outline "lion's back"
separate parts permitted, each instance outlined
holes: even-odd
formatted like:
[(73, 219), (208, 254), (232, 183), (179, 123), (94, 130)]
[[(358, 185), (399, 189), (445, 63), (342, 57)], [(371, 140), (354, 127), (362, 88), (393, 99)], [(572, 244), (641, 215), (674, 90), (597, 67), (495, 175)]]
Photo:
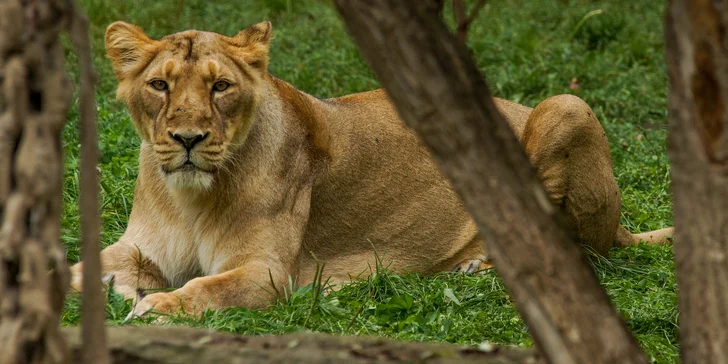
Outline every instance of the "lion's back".
[[(402, 123), (384, 91), (378, 90), (327, 100), (326, 118), (331, 130), (330, 161), (325, 176), (313, 190), (309, 222), (304, 240), (305, 247), (312, 250), (319, 259), (326, 261), (331, 273), (338, 272), (354, 275), (374, 264), (375, 250), (385, 264), (392, 263), (391, 269), (431, 273), (442, 269), (441, 265), (448, 265), (476, 235), (477, 229), (454, 192), (416, 135)], [(310, 259), (302, 265), (304, 280), (313, 263)]]

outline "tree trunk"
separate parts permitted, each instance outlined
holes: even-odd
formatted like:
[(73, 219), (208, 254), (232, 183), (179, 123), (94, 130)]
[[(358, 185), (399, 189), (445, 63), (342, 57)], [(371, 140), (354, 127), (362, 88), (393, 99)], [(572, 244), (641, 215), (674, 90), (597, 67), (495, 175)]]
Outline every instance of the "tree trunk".
[(611, 305), (579, 247), (557, 222), (557, 215), (516, 137), (496, 108), (486, 85), (463, 43), (454, 37), (426, 4), (414, 1), (386, 0), (336, 0), (335, 3), (351, 34), (389, 94), (403, 120), (418, 133), (478, 224), (496, 268), (515, 300), (517, 308), (526, 322), (539, 350), (551, 363), (646, 363), (646, 359)]
[(60, 230), (63, 164), (61, 134), (71, 100), (68, 90), (71, 86), (65, 75), (63, 48), (59, 38), (61, 32), (68, 31), (78, 52), (81, 69), (80, 121), (82, 132), (82, 221), (85, 269), (94, 279), (84, 280), (84, 362), (103, 364), (108, 362), (104, 339), (104, 298), (101, 291), (99, 253), (98, 179), (96, 169), (97, 152), (93, 76), (86, 19), (81, 16), (72, 0), (5, 0), (0, 3), (0, 208), (0, 354), (0, 363), (62, 363), (67, 361), (68, 354), (59, 327), (59, 319), (69, 281), (69, 274), (65, 252), (60, 243)]
[[(59, 317), (69, 280), (65, 252), (60, 243), (60, 226), (62, 175), (63, 168), (61, 134), (70, 100), (69, 83), (65, 76), (62, 47), (58, 39), (59, 33), (69, 24), (69, 10), (67, 1), (35, 1), (8, 0), (0, 2), (0, 122), (0, 201), (2, 220), (0, 231), (0, 354), (0, 363), (61, 363), (66, 361), (67, 355), (65, 344), (59, 329)], [(52, 274), (47, 273), (49, 266), (53, 268)]]
[(666, 52), (670, 81), (670, 124), (669, 153), (672, 164), (672, 172), (675, 228), (676, 234), (675, 255), (679, 296), (679, 315), (682, 358), (685, 363), (728, 363), (728, 247), (728, 39), (725, 34), (728, 24), (728, 1), (688, 0), (670, 1), (665, 21)]

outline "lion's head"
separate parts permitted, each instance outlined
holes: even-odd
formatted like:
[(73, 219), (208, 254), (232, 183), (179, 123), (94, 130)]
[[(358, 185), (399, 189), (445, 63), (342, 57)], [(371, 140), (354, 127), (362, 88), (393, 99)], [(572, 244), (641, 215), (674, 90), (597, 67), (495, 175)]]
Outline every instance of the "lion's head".
[(263, 22), (252, 26), (231, 37), (209, 32), (187, 31), (167, 36), (158, 40), (151, 39), (137, 26), (122, 22), (115, 22), (108, 27), (105, 38), (107, 51), (119, 82), (117, 97), (126, 103), (137, 130), (144, 142), (152, 145), (158, 168), (170, 188), (199, 190), (211, 187), (217, 172), (230, 154), (231, 148), (244, 142), (252, 123), (255, 108), (261, 97), (268, 60), (268, 51), (271, 38), (271, 23)]

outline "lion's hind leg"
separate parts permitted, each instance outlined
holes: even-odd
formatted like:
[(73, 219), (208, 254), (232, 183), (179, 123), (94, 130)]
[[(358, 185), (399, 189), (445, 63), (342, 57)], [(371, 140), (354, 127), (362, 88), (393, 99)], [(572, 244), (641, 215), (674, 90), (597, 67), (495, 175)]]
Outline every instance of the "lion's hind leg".
[(611, 154), (605, 133), (590, 107), (580, 98), (570, 95), (560, 95), (544, 100), (532, 111), (526, 124), (521, 142), (531, 162), (535, 166), (539, 178), (544, 185), (553, 204), (565, 214), (573, 230), (581, 243), (589, 245), (601, 254), (606, 254), (613, 243), (619, 222), (621, 204), (619, 190), (614, 178)]

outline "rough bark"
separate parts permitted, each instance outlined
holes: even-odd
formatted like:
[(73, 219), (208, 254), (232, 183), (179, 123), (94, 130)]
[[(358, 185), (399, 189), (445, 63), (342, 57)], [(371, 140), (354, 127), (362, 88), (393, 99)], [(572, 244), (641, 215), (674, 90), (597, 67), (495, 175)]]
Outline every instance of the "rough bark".
[(65, 252), (60, 243), (61, 186), (63, 162), (62, 157), (61, 132), (70, 102), (69, 83), (65, 76), (63, 52), (58, 36), (69, 25), (69, 1), (35, 1), (5, 0), (0, 3), (0, 133), (0, 200), (2, 224), (0, 228), (0, 350), (2, 363), (63, 363), (67, 357), (65, 344), (59, 330), (59, 317), (69, 278)]
[(679, 296), (679, 317), (682, 358), (685, 363), (728, 363), (728, 247), (728, 37), (725, 33), (728, 28), (728, 0), (676, 0), (669, 3), (665, 22), (666, 38), (666, 52), (670, 81), (670, 122), (669, 151), (672, 167), (674, 217), (676, 236), (675, 255)]
[[(252, 363), (354, 363), (385, 362), (470, 363), (511, 364), (537, 363), (532, 350), (516, 348), (490, 348), (486, 350), (449, 344), (404, 342), (380, 338), (354, 337), (301, 333), (278, 336), (264, 336), (246, 337), (206, 330), (177, 327), (128, 327), (112, 327), (108, 328), (111, 357), (115, 363), (135, 364), (164, 363), (213, 363), (218, 364), (233, 363), (237, 364)], [(81, 342), (78, 328), (63, 328), (62, 332), (68, 338), (74, 362), (80, 358)]]
[[(78, 51), (81, 69), (81, 103), (80, 108), (82, 131), (82, 179), (84, 260), (92, 262), (90, 270), (93, 277), (100, 277), (98, 235), (98, 185), (96, 169), (97, 153), (93, 77), (86, 19), (81, 16), (72, 0), (5, 0), (0, 2), (0, 200), (2, 224), (0, 228), (0, 354), (0, 363), (61, 363), (67, 360), (66, 346), (59, 330), (59, 318), (69, 281), (65, 252), (60, 243), (60, 222), (63, 166), (61, 133), (70, 103), (69, 84), (65, 74), (63, 49), (59, 39), (61, 32), (68, 31)], [(94, 324), (88, 331), (86, 348), (89, 353), (84, 359), (89, 363), (105, 363), (104, 334), (104, 302), (99, 279), (91, 279), (85, 290), (93, 302), (84, 312), (85, 321)]]
[(514, 134), (496, 108), (486, 85), (463, 43), (455, 38), (428, 7), (419, 2), (392, 0), (336, 0), (335, 4), (353, 37), (389, 94), (403, 120), (418, 133), (478, 224), (496, 268), (515, 300), (516, 306), (526, 322), (539, 350), (551, 363), (646, 363), (646, 359), (610, 303), (579, 247), (558, 223), (559, 218)]

